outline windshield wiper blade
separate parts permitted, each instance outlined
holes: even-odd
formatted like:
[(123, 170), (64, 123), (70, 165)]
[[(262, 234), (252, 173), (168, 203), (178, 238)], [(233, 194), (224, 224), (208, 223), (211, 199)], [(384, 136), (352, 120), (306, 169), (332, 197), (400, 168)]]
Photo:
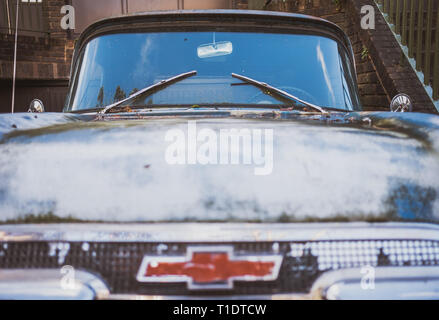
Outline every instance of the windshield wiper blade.
[(323, 114), (328, 115), (329, 113), (321, 107), (305, 101), (287, 92), (280, 89), (274, 87), (266, 83), (238, 74), (232, 73), (232, 77), (239, 79), (245, 82), (253, 85), (257, 87), (263, 91), (266, 90), (272, 93), (286, 97), (297, 102), (301, 103), (322, 113)]
[(191, 77), (197, 74), (196, 70), (180, 74), (176, 76), (163, 80), (159, 81), (159, 82), (148, 87), (142, 89), (133, 94), (126, 98), (103, 108), (99, 113), (104, 114), (110, 110), (126, 102), (130, 101), (139, 96), (146, 94), (150, 94), (158, 90), (160, 90), (174, 83), (179, 82), (189, 77)]

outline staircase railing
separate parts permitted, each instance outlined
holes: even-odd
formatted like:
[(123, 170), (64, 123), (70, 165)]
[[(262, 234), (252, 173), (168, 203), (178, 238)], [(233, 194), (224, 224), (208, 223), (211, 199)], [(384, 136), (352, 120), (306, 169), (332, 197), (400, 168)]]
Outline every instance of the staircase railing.
[(408, 47), (408, 56), (415, 59), (416, 63), (415, 68), (424, 74), (424, 85), (432, 87), (432, 96), (435, 101), (439, 99), (439, 0), (376, 0), (387, 21), (391, 24), (394, 29), (393, 31), (400, 36), (401, 44)]

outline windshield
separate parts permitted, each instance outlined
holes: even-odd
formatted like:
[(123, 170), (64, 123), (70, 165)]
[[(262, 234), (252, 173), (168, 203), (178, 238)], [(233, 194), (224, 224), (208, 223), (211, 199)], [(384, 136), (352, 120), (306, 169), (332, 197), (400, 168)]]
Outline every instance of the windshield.
[(360, 105), (350, 63), (344, 48), (332, 39), (316, 35), (227, 32), (173, 32), (171, 33), (148, 33), (116, 34), (101, 36), (90, 41), (82, 52), (79, 73), (76, 77), (66, 111), (73, 111), (97, 108), (101, 108), (124, 99), (134, 93), (146, 87), (179, 74), (197, 70), (197, 75), (129, 102), (130, 105), (156, 107), (164, 106), (219, 105), (284, 105), (289, 103), (266, 94), (256, 87), (230, 77), (233, 72), (267, 83), (314, 105), (345, 110), (360, 110)]

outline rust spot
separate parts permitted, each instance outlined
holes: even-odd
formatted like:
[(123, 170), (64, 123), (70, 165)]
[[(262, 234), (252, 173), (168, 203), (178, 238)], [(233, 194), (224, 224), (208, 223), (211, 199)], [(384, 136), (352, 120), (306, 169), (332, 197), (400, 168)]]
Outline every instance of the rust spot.
[(121, 112), (130, 113), (134, 111), (128, 106), (123, 106), (125, 107), (116, 107), (111, 109), (106, 112), (110, 114), (113, 113), (119, 113)]

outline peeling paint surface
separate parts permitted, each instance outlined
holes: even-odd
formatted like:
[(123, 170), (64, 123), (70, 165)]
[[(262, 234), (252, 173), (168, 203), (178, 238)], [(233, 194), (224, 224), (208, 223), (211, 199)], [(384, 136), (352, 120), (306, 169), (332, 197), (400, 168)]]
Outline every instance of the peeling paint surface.
[[(245, 165), (214, 166), (208, 165), (172, 166), (166, 163), (164, 157), (167, 145), (164, 139), (167, 130), (178, 128), (186, 130), (188, 120), (183, 117), (150, 119), (83, 122), (72, 116), (60, 115), (48, 115), (39, 125), (22, 118), (0, 117), (0, 214), (0, 222), (32, 214), (36, 215), (50, 212), (60, 217), (71, 217), (88, 221), (132, 222), (153, 221), (284, 221), (299, 221), (310, 217), (319, 219), (343, 217), (359, 220), (365, 217), (412, 220), (418, 218), (437, 221), (439, 213), (439, 133), (439, 117), (419, 114), (401, 115), (386, 113), (351, 114), (352, 122), (340, 117), (346, 124), (329, 123), (316, 124), (288, 119), (285, 113), (279, 119), (249, 119), (241, 116), (229, 118), (199, 118), (199, 128), (222, 129), (274, 129), (274, 171), (269, 176), (254, 176), (252, 167)], [(18, 123), (18, 129), (9, 129), (10, 122)], [(356, 121), (362, 124), (351, 125)]]

